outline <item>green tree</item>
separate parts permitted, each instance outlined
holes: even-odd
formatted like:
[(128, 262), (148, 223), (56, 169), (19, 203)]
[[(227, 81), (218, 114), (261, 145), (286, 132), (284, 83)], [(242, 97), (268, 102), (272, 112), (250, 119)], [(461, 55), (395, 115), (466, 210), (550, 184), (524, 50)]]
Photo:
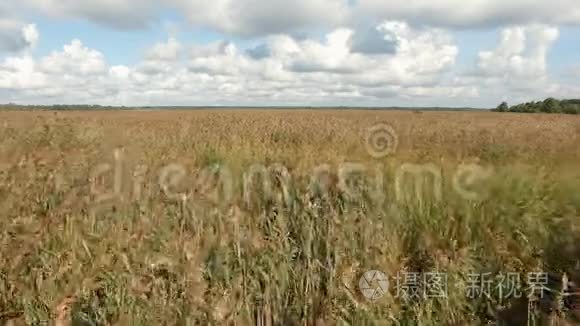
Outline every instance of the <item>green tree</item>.
[(543, 103), (541, 107), (541, 111), (547, 113), (556, 113), (560, 111), (560, 105), (559, 101), (553, 98), (547, 98)]
[(580, 105), (576, 104), (572, 104), (574, 105), (567, 105), (563, 108), (562, 112), (568, 114), (580, 114)]
[(501, 103), (496, 109), (496, 111), (501, 112), (505, 112), (509, 111), (509, 107), (508, 103), (504, 101), (504, 102)]
[(533, 101), (517, 104), (510, 107), (506, 102), (503, 102), (493, 111), (502, 112), (536, 113), (540, 112), (547, 113), (557, 113), (576, 114), (580, 114), (580, 99), (559, 100), (554, 98), (548, 98), (542, 101)]

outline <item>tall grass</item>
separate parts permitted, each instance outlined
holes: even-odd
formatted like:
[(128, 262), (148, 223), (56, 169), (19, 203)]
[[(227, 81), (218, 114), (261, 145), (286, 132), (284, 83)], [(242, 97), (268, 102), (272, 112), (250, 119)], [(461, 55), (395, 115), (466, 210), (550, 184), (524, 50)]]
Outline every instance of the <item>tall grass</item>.
[[(578, 280), (580, 183), (578, 134), (580, 119), (557, 116), (525, 116), (484, 113), (330, 112), (291, 111), (181, 112), (119, 112), (69, 113), (1, 112), (5, 123), (0, 131), (0, 320), (9, 323), (103, 325), (194, 325), (198, 324), (267, 325), (451, 325), (542, 322), (551, 319), (573, 324), (575, 316), (562, 305), (546, 312), (537, 300), (523, 302), (497, 294), (498, 279), (493, 279), (491, 295), (471, 299), (466, 296), (473, 273), (519, 273), (525, 291), (528, 272), (548, 272)], [(413, 272), (446, 274), (448, 289), (445, 297), (403, 297), (396, 291), (403, 276)], [(364, 132), (381, 121), (393, 125), (401, 143), (393, 155), (375, 160), (365, 149)], [(391, 282), (388, 293), (374, 302), (362, 296), (358, 280), (369, 269), (384, 272)], [(432, 178), (417, 190), (415, 178), (397, 178), (399, 170), (409, 164), (431, 164), (441, 172), (441, 195), (437, 194)], [(468, 199), (453, 182), (460, 166), (474, 163), (494, 171), (486, 178), (465, 186), (478, 195)], [(358, 163), (368, 169), (348, 179), (348, 192), (338, 171), (347, 163)], [(185, 173), (168, 184), (160, 183), (160, 173), (170, 165)], [(318, 185), (312, 186), (313, 169), (327, 165)], [(109, 199), (101, 196), (117, 186), (121, 191)], [(105, 163), (113, 169), (105, 173), (94, 172)]]

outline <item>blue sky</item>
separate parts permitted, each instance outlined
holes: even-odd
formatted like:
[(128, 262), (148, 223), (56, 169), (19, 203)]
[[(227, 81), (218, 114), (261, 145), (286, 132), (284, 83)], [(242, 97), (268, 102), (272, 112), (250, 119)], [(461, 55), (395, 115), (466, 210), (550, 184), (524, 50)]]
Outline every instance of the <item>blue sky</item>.
[(490, 107), (503, 100), (516, 102), (547, 97), (572, 97), (580, 93), (580, 4), (571, 0), (538, 1), (534, 0), (519, 0), (508, 6), (503, 1), (491, 0), (484, 4), (468, 5), (456, 0), (431, 1), (419, 0), (412, 4), (398, 0), (387, 3), (376, 0), (299, 0), (295, 1), (217, 0), (213, 2), (174, 0), (163, 2), (152, 0), (86, 1), (81, 3), (70, 0), (7, 0), (0, 8), (0, 92), (5, 102), (30, 103), (78, 103), (128, 105), (344, 105), (463, 106)]

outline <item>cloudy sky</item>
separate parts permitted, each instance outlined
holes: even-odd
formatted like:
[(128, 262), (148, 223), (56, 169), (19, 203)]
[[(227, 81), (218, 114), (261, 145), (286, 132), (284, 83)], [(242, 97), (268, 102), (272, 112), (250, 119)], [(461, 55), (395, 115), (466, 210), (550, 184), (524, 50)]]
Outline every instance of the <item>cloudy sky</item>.
[(503, 100), (513, 103), (551, 96), (561, 98), (580, 97), (580, 0), (570, 0), (277, 0), (0, 0), (0, 103), (39, 104), (69, 103), (115, 105), (253, 105), (462, 106), (493, 107)]

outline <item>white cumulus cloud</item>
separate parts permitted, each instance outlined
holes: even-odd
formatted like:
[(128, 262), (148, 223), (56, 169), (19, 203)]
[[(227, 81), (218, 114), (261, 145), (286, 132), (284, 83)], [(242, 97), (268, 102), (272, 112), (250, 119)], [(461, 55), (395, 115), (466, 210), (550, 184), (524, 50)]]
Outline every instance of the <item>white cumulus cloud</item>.
[(559, 32), (557, 28), (543, 25), (532, 25), (528, 26), (517, 26), (506, 28), (501, 32), (501, 39), (500, 43), (496, 49), (489, 51), (480, 51), (479, 56), (478, 67), (485, 75), (504, 76), (518, 78), (533, 78), (544, 77), (547, 71), (546, 60), (549, 49), (553, 43), (559, 37)]
[[(458, 0), (392, 0), (388, 1), (380, 0), (240, 0), (101, 0), (3, 0), (0, 4), (0, 17), (16, 13), (34, 13), (69, 19), (83, 19), (105, 26), (121, 29), (140, 29), (150, 27), (161, 21), (163, 12), (174, 11), (189, 21), (192, 25), (227, 34), (248, 37), (281, 34), (291, 34), (295, 32), (307, 32), (314, 28), (334, 29), (342, 26), (351, 27), (363, 23), (374, 23), (386, 20), (397, 20), (406, 21), (413, 25), (423, 25), (446, 28), (495, 27), (509, 25), (527, 25), (533, 23), (553, 25), (569, 24), (580, 25), (580, 2), (576, 0), (514, 0), (510, 1), (498, 0), (474, 0), (470, 1)], [(368, 37), (372, 38), (376, 37), (371, 29)], [(367, 51), (380, 51), (369, 48), (366, 44)]]
[(74, 75), (88, 75), (101, 74), (106, 71), (106, 65), (103, 54), (96, 50), (90, 49), (84, 46), (80, 40), (76, 39), (64, 46), (63, 51), (57, 52), (53, 52), (50, 56), (43, 58), (40, 64), (40, 68), (43, 72), (61, 75), (67, 74)]
[(404, 0), (357, 0), (354, 15), (360, 20), (365, 20), (371, 17), (382, 19), (399, 19), (418, 24), (423, 24), (447, 27), (454, 27), (501, 26), (509, 24), (527, 24), (534, 23), (557, 24), (580, 24), (580, 3), (576, 0), (513, 0), (509, 1), (499, 0), (475, 0), (471, 1), (455, 0), (416, 0), (412, 1)]
[(500, 31), (498, 44), (481, 49), (474, 58), (470, 73), (465, 73), (456, 66), (461, 47), (454, 39), (453, 32), (448, 29), (411, 24), (402, 20), (386, 20), (374, 25), (333, 27), (320, 37), (299, 37), (291, 33), (278, 33), (255, 39), (251, 42), (228, 41), (227, 35), (221, 40), (204, 44), (187, 41), (175, 34), (143, 51), (140, 62), (108, 65), (106, 55), (76, 39), (43, 57), (34, 57), (33, 45), (39, 41), (39, 34), (34, 25), (18, 25), (17, 31), (30, 51), (20, 51), (0, 59), (0, 90), (9, 96), (4, 100), (28, 103), (79, 103), (125, 105), (393, 105), (404, 103), (411, 105), (474, 105), (495, 103), (507, 97), (517, 100), (531, 96), (535, 97), (569, 95), (579, 88), (573, 85), (563, 86), (551, 78), (548, 60), (548, 52), (559, 35), (558, 27), (542, 24), (512, 25)]
[(170, 0), (176, 7), (181, 8), (191, 23), (226, 33), (248, 36), (269, 34), (286, 33), (314, 27), (330, 27), (335, 26), (345, 21), (349, 14), (349, 6), (345, 0), (270, 0), (266, 1), (258, 0), (222, 0), (204, 1)]
[(26, 89), (36, 89), (48, 86), (46, 76), (37, 69), (37, 64), (31, 56), (24, 56), (22, 57), (9, 57), (4, 60), (4, 62), (0, 63), (0, 88), (17, 90)]
[(39, 33), (35, 24), (24, 24), (19, 21), (10, 19), (4, 19), (0, 18), (0, 52), (17, 52), (29, 48), (34, 48), (38, 41), (39, 37)]
[(80, 18), (97, 23), (121, 29), (134, 29), (146, 27), (158, 19), (156, 8), (163, 5), (161, 1), (153, 0), (82, 0), (84, 1), (72, 0), (4, 0), (9, 2), (12, 8), (19, 8), (24, 11), (32, 11), (60, 18)]
[(165, 43), (158, 43), (154, 45), (151, 49), (147, 51), (146, 58), (152, 61), (174, 61), (178, 59), (181, 54), (182, 49), (182, 45), (178, 40), (171, 36)]

